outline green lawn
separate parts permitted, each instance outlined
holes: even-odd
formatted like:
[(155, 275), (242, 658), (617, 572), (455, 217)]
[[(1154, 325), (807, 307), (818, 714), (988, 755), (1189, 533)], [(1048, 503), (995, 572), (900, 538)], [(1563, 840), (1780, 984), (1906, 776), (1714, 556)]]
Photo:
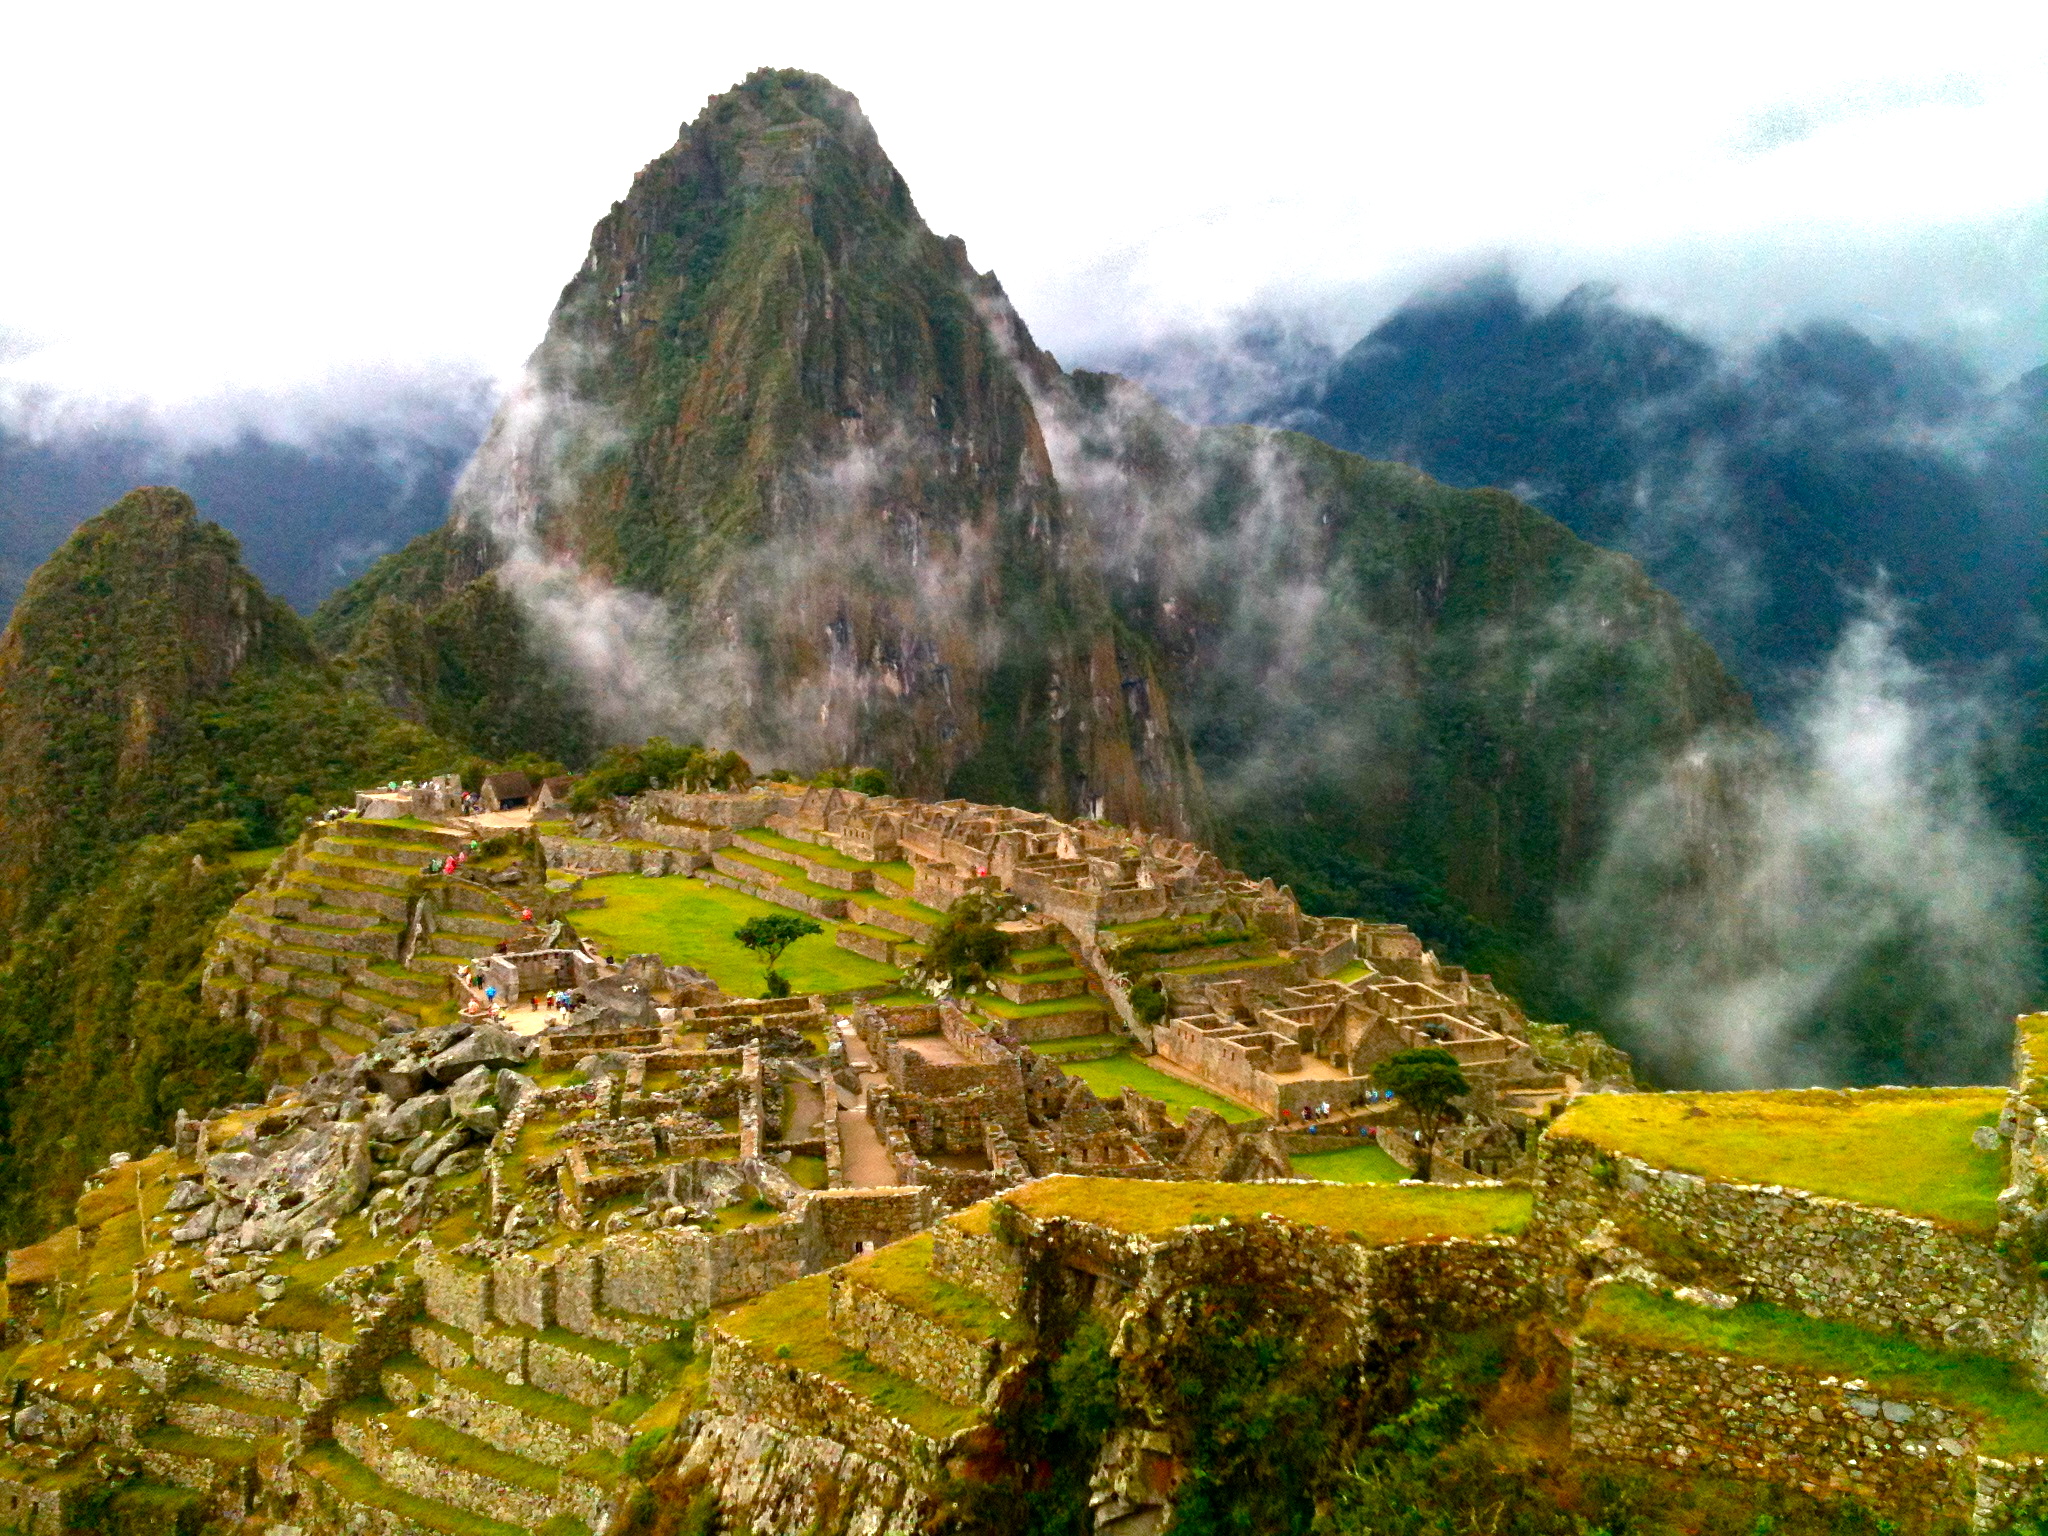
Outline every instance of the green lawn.
[[(684, 878), (613, 875), (587, 880), (583, 894), (605, 897), (605, 907), (578, 911), (572, 917), (577, 929), (620, 953), (658, 953), (667, 964), (688, 964), (706, 972), (728, 993), (741, 996), (759, 995), (763, 989), (761, 962), (732, 937), (733, 931), (752, 916), (787, 914), (787, 910), (746, 894)], [(836, 947), (836, 923), (820, 920), (823, 933), (800, 940), (784, 954), (780, 967), (796, 992), (834, 992), (894, 981), (900, 978), (898, 970)]]
[(1277, 1184), (1185, 1182), (1092, 1178), (1063, 1175), (1037, 1180), (996, 1197), (1038, 1216), (1067, 1216), (1142, 1235), (1159, 1235), (1204, 1219), (1270, 1214), (1342, 1232), (1369, 1243), (1397, 1243), (1429, 1237), (1471, 1238), (1518, 1234), (1528, 1221), (1533, 1197), (1526, 1191), (1496, 1187), (1469, 1188), (1369, 1184), (1312, 1186)]
[(2048, 1399), (2032, 1390), (2021, 1367), (1988, 1357), (1921, 1346), (1899, 1335), (1879, 1333), (1845, 1323), (1821, 1321), (1763, 1303), (1744, 1303), (1724, 1312), (1690, 1305), (1629, 1285), (1601, 1286), (1589, 1306), (1579, 1332), (1584, 1336), (1662, 1349), (1725, 1354), (1760, 1363), (1867, 1381), (1875, 1392), (1891, 1397), (1934, 1399), (1985, 1419), (1984, 1452), (2001, 1457), (2048, 1454)]
[(1301, 1178), (1350, 1184), (1398, 1183), (1409, 1176), (1408, 1171), (1372, 1142), (1360, 1142), (1337, 1150), (1291, 1155), (1290, 1160), (1296, 1176)]
[(288, 845), (233, 851), (226, 858), (231, 867), (243, 870), (261, 870), (267, 868)]
[(1346, 984), (1357, 983), (1373, 973), (1372, 966), (1362, 961), (1355, 961), (1333, 975), (1330, 979)]
[(1125, 1086), (1164, 1102), (1175, 1121), (1185, 1120), (1188, 1111), (1196, 1107), (1212, 1110), (1228, 1121), (1240, 1123), (1258, 1118), (1258, 1112), (1154, 1069), (1139, 1058), (1129, 1055), (1065, 1064), (1061, 1070), (1084, 1081), (1098, 1097), (1114, 1100)]
[(1781, 1185), (1907, 1212), (1971, 1232), (1989, 1234), (1997, 1225), (1996, 1198), (2006, 1179), (2004, 1150), (1980, 1152), (1970, 1142), (1973, 1129), (1996, 1123), (2003, 1103), (2003, 1089), (1967, 1088), (1598, 1095), (1582, 1098), (1555, 1123), (1551, 1134), (1573, 1136), (1662, 1167), (1738, 1182)]

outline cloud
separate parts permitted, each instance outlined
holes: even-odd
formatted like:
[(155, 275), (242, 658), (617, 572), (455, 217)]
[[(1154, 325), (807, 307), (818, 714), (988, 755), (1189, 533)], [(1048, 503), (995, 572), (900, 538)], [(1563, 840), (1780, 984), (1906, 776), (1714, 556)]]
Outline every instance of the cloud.
[(1901, 613), (1886, 597), (1870, 595), (1814, 684), (1782, 746), (1759, 736), (1696, 741), (1623, 811), (1584, 893), (1562, 910), (1561, 927), (1651, 1071), (1668, 1082), (1716, 1087), (1883, 1081), (1973, 1082), (1997, 1077), (2009, 1021), (2035, 982), (2027, 921), (2034, 892), (2021, 850), (1992, 824), (1976, 782), (1977, 754), (1997, 724), (1983, 703), (1906, 660), (1900, 648)]

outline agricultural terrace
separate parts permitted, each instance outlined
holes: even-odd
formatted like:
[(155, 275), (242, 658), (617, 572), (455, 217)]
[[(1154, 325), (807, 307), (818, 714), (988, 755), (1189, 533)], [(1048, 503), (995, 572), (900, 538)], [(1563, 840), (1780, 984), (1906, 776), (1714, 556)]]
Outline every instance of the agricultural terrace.
[(1062, 1071), (1082, 1080), (1100, 1099), (1116, 1100), (1124, 1086), (1164, 1102), (1174, 1122), (1184, 1122), (1190, 1110), (1198, 1107), (1212, 1111), (1231, 1123), (1244, 1123), (1261, 1117), (1257, 1111), (1165, 1072), (1132, 1055), (1121, 1055), (1088, 1061), (1057, 1061)]
[[(732, 938), (735, 929), (754, 916), (789, 914), (787, 909), (743, 893), (678, 876), (609, 875), (586, 880), (581, 895), (605, 898), (603, 907), (576, 910), (570, 918), (577, 930), (619, 953), (656, 953), (669, 965), (689, 965), (706, 973), (730, 996), (757, 995), (763, 988), (763, 961)], [(821, 934), (798, 940), (783, 956), (778, 967), (796, 993), (832, 993), (898, 982), (902, 975), (897, 969), (836, 947), (837, 922), (820, 919)]]
[(1293, 1154), (1290, 1159), (1296, 1178), (1347, 1184), (1397, 1183), (1411, 1176), (1410, 1172), (1374, 1143), (1363, 1142), (1336, 1150)]
[(817, 1373), (870, 1399), (879, 1408), (930, 1438), (942, 1439), (973, 1421), (975, 1415), (872, 1363), (864, 1353), (849, 1348), (834, 1335), (828, 1314), (832, 1276), (828, 1272), (787, 1283), (716, 1318), (718, 1326), (734, 1337), (771, 1353), (775, 1359), (796, 1370)]
[(1651, 1348), (1728, 1356), (1763, 1365), (1864, 1381), (1886, 1396), (1930, 1399), (1969, 1413), (1985, 1421), (1984, 1452), (2001, 1457), (2048, 1454), (2048, 1399), (2031, 1389), (2022, 1366), (1978, 1355), (1923, 1346), (1901, 1336), (1818, 1319), (1764, 1303), (1744, 1302), (1726, 1312), (1695, 1306), (1630, 1285), (1614, 1284), (1596, 1289), (1579, 1329), (1580, 1336)]
[(1897, 1210), (1972, 1233), (1991, 1234), (1998, 1222), (1996, 1199), (2005, 1179), (2004, 1152), (1979, 1150), (1972, 1142), (1973, 1130), (1996, 1123), (2005, 1097), (2001, 1088), (1958, 1088), (1598, 1095), (1582, 1098), (1554, 1123), (1551, 1134), (1576, 1138), (1659, 1167), (1737, 1183), (1776, 1185)]
[(1156, 1236), (1206, 1220), (1274, 1215), (1302, 1224), (1323, 1227), (1368, 1244), (1386, 1245), (1431, 1238), (1481, 1238), (1519, 1235), (1530, 1217), (1532, 1198), (1528, 1191), (1495, 1186), (1462, 1187), (1372, 1184), (1321, 1185), (1148, 1181), (1062, 1175), (1035, 1181), (996, 1198), (1037, 1217), (1068, 1217), (1143, 1236)]

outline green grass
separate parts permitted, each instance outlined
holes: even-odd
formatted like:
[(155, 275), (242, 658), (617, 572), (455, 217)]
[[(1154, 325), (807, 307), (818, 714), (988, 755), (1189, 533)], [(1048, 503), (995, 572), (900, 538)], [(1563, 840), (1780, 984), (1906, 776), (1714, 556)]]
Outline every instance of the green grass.
[(1997, 1226), (1996, 1198), (2006, 1179), (2004, 1151), (1979, 1151), (1970, 1143), (1973, 1129), (1996, 1123), (2003, 1103), (2003, 1089), (1983, 1088), (1596, 1095), (1581, 1099), (1556, 1122), (1550, 1134), (1570, 1135), (1657, 1166), (1738, 1182), (1785, 1186), (1923, 1216), (1966, 1232), (1989, 1235)]
[(1601, 1286), (1590, 1303), (1580, 1330), (1582, 1336), (1654, 1348), (1730, 1355), (1758, 1363), (1868, 1381), (1873, 1391), (1887, 1397), (1933, 1399), (1984, 1419), (1984, 1452), (2001, 1457), (2048, 1454), (2048, 1399), (2031, 1389), (2020, 1366), (1983, 1356), (1924, 1347), (1898, 1335), (1874, 1332), (1845, 1323), (1821, 1321), (1763, 1303), (1745, 1302), (1726, 1312), (1693, 1306), (1630, 1285)]
[(1191, 1109), (1198, 1107), (1212, 1110), (1229, 1122), (1240, 1123), (1259, 1118), (1258, 1112), (1154, 1069), (1136, 1056), (1121, 1056), (1066, 1064), (1061, 1070), (1084, 1081), (1098, 1097), (1114, 1100), (1125, 1086), (1165, 1103), (1173, 1120), (1183, 1122)]
[[(737, 943), (732, 932), (751, 917), (788, 914), (787, 910), (746, 894), (688, 879), (646, 880), (630, 874), (597, 877), (585, 882), (584, 894), (605, 897), (606, 906), (575, 913), (576, 928), (618, 953), (658, 953), (667, 964), (687, 964), (704, 971), (729, 994), (748, 997), (763, 991), (763, 969), (758, 958)], [(780, 967), (796, 992), (834, 992), (894, 981), (901, 976), (898, 970), (836, 947), (836, 924), (821, 920), (822, 934), (801, 939), (784, 954)]]
[(1398, 1183), (1409, 1176), (1409, 1172), (1374, 1143), (1364, 1142), (1333, 1150), (1291, 1155), (1290, 1160), (1296, 1177), (1348, 1184)]
[(720, 1321), (728, 1332), (754, 1346), (772, 1360), (834, 1380), (871, 1400), (884, 1412), (931, 1438), (939, 1441), (971, 1422), (976, 1416), (869, 1362), (864, 1355), (845, 1349), (831, 1333), (828, 1312), (831, 1276), (820, 1274), (785, 1285), (735, 1310)]
[(850, 872), (874, 869), (874, 865), (843, 854), (829, 847), (807, 843), (779, 834), (765, 827), (741, 829), (735, 835), (824, 867)]
[(1108, 1005), (1098, 997), (1083, 995), (1024, 1004), (1014, 1004), (995, 994), (977, 992), (970, 1000), (973, 1006), (1001, 1019), (1014, 1020), (1073, 1013), (1106, 1012)]
[(227, 862), (233, 868), (243, 870), (261, 870), (267, 868), (290, 844), (235, 851), (227, 855)]
[(944, 922), (946, 914), (910, 899), (889, 897), (876, 892), (853, 893), (853, 898), (865, 907), (892, 912), (898, 916), (935, 927)]
[(933, 1239), (929, 1231), (889, 1245), (844, 1266), (848, 1278), (868, 1286), (953, 1333), (976, 1339), (994, 1338), (1014, 1343), (1023, 1339), (1023, 1328), (980, 1293), (930, 1274)]
[(1123, 1035), (1105, 1033), (1072, 1037), (1030, 1043), (1028, 1048), (1040, 1055), (1055, 1058), (1072, 1053), (1100, 1049), (1113, 1046), (1122, 1047), (1128, 1046), (1129, 1040)]
[(880, 863), (870, 866), (878, 877), (884, 877), (905, 888), (914, 887), (915, 873), (909, 862), (904, 860), (895, 860)]
[(723, 855), (772, 877), (779, 884), (785, 888), (819, 901), (843, 901), (854, 894), (810, 880), (799, 867), (762, 855), (754, 854), (733, 846), (718, 851)]
[(1373, 973), (1371, 966), (1361, 961), (1356, 961), (1336, 972), (1330, 979), (1340, 983), (1351, 984), (1362, 980)]
[(804, 1154), (796, 1154), (791, 1156), (783, 1170), (802, 1188), (815, 1190), (827, 1188), (828, 1170), (825, 1158)]
[(1368, 1184), (1311, 1186), (1106, 1179), (1061, 1175), (1039, 1180), (997, 1197), (1039, 1217), (1064, 1216), (1152, 1237), (1206, 1219), (1274, 1214), (1302, 1224), (1328, 1228), (1373, 1244), (1391, 1244), (1431, 1237), (1476, 1238), (1518, 1234), (1529, 1220), (1532, 1198), (1528, 1191), (1495, 1187), (1470, 1188)]

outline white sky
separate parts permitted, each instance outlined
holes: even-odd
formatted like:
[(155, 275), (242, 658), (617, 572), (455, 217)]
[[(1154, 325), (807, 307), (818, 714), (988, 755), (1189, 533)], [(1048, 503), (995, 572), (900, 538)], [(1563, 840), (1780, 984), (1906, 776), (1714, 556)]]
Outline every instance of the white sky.
[(37, 5), (0, 10), (0, 365), (13, 380), (173, 401), (232, 387), (303, 387), (363, 369), (516, 368), (583, 254), (591, 225), (704, 101), (761, 63), (812, 68), (858, 94), (934, 229), (963, 236), (977, 265), (996, 269), (1041, 340), (1071, 360), (1156, 327), (1202, 322), (1249, 301), (1319, 305), (1352, 333), (1419, 282), (1507, 257), (1541, 290), (1595, 278), (1726, 336), (1821, 312), (1980, 344), (2002, 366), (2040, 360), (2048, 258), (2048, 6), (2014, 0), (1900, 4), (1547, 4), (1163, 5), (619, 4)]

